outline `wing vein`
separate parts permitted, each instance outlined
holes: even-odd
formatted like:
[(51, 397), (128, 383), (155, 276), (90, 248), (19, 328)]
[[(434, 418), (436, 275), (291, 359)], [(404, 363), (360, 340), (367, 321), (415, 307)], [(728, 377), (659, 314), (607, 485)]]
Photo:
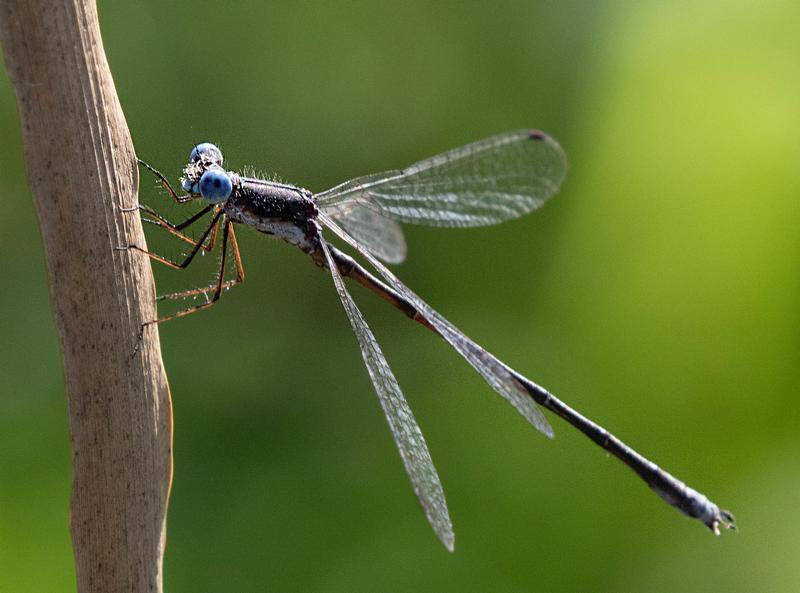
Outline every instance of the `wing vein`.
[(348, 181), (315, 196), (323, 211), (339, 204), (358, 203), (383, 216), (403, 222), (448, 227), (465, 227), (495, 224), (521, 216), (541, 206), (557, 192), (566, 174), (567, 164), (565, 155), (556, 141), (543, 133), (518, 130), (469, 144), (419, 162), (403, 170), (370, 175)]
[(448, 343), (472, 366), (497, 393), (507, 401), (534, 427), (548, 437), (553, 437), (553, 431), (542, 411), (534, 401), (528, 392), (513, 376), (506, 365), (468, 337), (401, 282), (393, 273), (325, 215), (321, 214), (320, 219), (326, 227), (355, 249), (374, 267), (390, 286), (415, 307), (431, 324), (443, 338)]
[(406, 400), (375, 338), (347, 289), (326, 243), (322, 239), (321, 244), (338, 294), (358, 341), (364, 361), (415, 493), (435, 533), (449, 551), (454, 550), (454, 534), (442, 486), (422, 433)]

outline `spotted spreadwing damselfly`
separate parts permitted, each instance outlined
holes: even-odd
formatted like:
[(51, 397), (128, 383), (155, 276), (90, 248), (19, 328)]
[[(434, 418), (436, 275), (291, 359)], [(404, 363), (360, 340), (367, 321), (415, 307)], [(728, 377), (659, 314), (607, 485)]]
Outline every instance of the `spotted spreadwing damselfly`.
[[(208, 142), (194, 146), (181, 179), (183, 193), (176, 192), (162, 173), (140, 160), (178, 203), (200, 202), (204, 207), (183, 222), (176, 225), (145, 204), (128, 210), (141, 210), (144, 220), (159, 226), (192, 246), (183, 261), (176, 261), (130, 244), (119, 249), (140, 251), (173, 268), (186, 269), (198, 253), (214, 249), (221, 231), (221, 263), (216, 282), (208, 286), (166, 295), (161, 298), (205, 297), (202, 303), (145, 324), (142, 328), (207, 308), (217, 302), (223, 291), (245, 279), (234, 227), (236, 223), (282, 239), (306, 252), (319, 267), (327, 268), (357, 339), (365, 364), (416, 495), (433, 530), (447, 549), (454, 550), (454, 533), (441, 483), (419, 426), (375, 338), (346, 287), (342, 277), (353, 279), (449, 343), (479, 374), (535, 428), (550, 438), (553, 433), (542, 407), (559, 416), (628, 466), (666, 502), (719, 534), (721, 528), (736, 529), (732, 515), (661, 468), (475, 343), (401, 282), (385, 265), (404, 261), (407, 247), (400, 222), (441, 227), (472, 227), (496, 224), (522, 216), (540, 207), (559, 190), (568, 166), (558, 142), (541, 131), (519, 130), (484, 139), (415, 163), (407, 168), (355, 178), (317, 195), (297, 186), (238, 174), (224, 168), (221, 150)], [(373, 268), (373, 273), (325, 239), (328, 232), (342, 240)], [(183, 232), (203, 220), (206, 227), (196, 240)], [(225, 280), (227, 253), (231, 252), (236, 277)]]

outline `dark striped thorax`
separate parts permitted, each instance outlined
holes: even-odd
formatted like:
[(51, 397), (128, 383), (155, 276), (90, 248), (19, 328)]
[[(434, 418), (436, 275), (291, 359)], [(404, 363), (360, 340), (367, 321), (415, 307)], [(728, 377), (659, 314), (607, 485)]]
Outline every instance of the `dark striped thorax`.
[(312, 194), (308, 190), (287, 184), (252, 178), (243, 177), (229, 172), (233, 187), (230, 197), (223, 204), (224, 213), (234, 222), (249, 226), (261, 232), (281, 238), (309, 253), (317, 249), (319, 229), (316, 220), (319, 213)]

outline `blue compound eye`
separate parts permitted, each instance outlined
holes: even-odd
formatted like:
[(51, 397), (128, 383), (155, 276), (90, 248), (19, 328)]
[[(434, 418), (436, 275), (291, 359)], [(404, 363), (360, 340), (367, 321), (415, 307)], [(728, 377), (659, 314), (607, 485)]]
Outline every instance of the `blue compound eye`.
[(209, 169), (204, 172), (199, 182), (199, 190), (202, 197), (207, 201), (211, 203), (218, 203), (227, 200), (232, 191), (232, 183), (230, 178), (222, 169)]
[(189, 161), (191, 163), (195, 163), (204, 158), (209, 160), (215, 164), (222, 166), (223, 162), (223, 157), (219, 148), (215, 145), (211, 143), (206, 142), (195, 145), (190, 154)]

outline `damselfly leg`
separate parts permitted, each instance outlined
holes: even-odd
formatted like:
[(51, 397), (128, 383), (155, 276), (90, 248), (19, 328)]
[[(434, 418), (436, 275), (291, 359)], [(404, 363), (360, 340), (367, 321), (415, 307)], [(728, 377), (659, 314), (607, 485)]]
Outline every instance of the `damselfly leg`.
[[(219, 300), (221, 293), (244, 280), (244, 271), (238, 246), (232, 224), (219, 207), (209, 204), (183, 222), (175, 224), (148, 206), (140, 205), (135, 209), (148, 213), (153, 219), (142, 217), (143, 220), (161, 228), (192, 246), (192, 251), (181, 261), (176, 261), (158, 253), (146, 250), (136, 245), (130, 245), (122, 249), (131, 249), (142, 252), (151, 258), (174, 269), (185, 269), (193, 262), (200, 251), (211, 252), (215, 246), (220, 227), (223, 226), (223, 241), (219, 268), (216, 282), (204, 287), (169, 293), (158, 296), (156, 300), (177, 300), (202, 295), (208, 297), (205, 302), (144, 323), (140, 334), (139, 341), (146, 326), (172, 320), (210, 307)], [(184, 203), (190, 200), (191, 196), (179, 196), (165, 177), (156, 169), (140, 159), (141, 164), (156, 176), (175, 202)], [(214, 211), (211, 221), (197, 241), (182, 232), (200, 220), (207, 214)], [(236, 273), (233, 279), (225, 280), (226, 263), (229, 244), (232, 251)]]
[(189, 194), (179, 195), (178, 194), (171, 185), (167, 178), (159, 171), (141, 159), (137, 159), (138, 163), (148, 169), (152, 173), (153, 173), (170, 195), (175, 202), (180, 203), (185, 203), (190, 201), (194, 198)]
[[(233, 255), (236, 272), (236, 277), (232, 279), (222, 281), (221, 286), (219, 281), (206, 287), (192, 289), (165, 294), (157, 297), (157, 301), (166, 300), (175, 300), (187, 298), (202, 294), (207, 295), (212, 292), (215, 292), (214, 302), (219, 299), (218, 291), (221, 295), (221, 292), (243, 282), (245, 276), (238, 245), (233, 225), (229, 220), (224, 221), (225, 228), (223, 235), (224, 240), (226, 232), (230, 241), (231, 251)], [(223, 241), (223, 247), (222, 252), (223, 264), (226, 257), (227, 247)], [(200, 309), (191, 309), (181, 315), (169, 317), (170, 319), (193, 312)], [(221, 265), (220, 272), (220, 278), (224, 277), (224, 265)], [(215, 237), (219, 224), (211, 234)], [(167, 320), (161, 318), (159, 322)]]
[[(154, 217), (152, 218), (141, 217), (142, 221), (164, 229), (181, 240), (193, 245), (197, 242), (194, 239), (181, 232), (199, 220), (213, 209), (213, 205), (207, 206), (183, 222), (178, 224), (174, 224), (157, 212), (148, 206), (140, 204), (138, 209)], [(203, 251), (210, 251), (214, 248), (217, 236), (217, 228), (215, 227), (210, 236), (208, 243), (202, 246)]]
[[(225, 219), (222, 223), (223, 233), (221, 254), (219, 272), (215, 283), (206, 287), (177, 292), (160, 296), (158, 300), (185, 298), (202, 294), (207, 296), (211, 294), (211, 298), (205, 302), (157, 319), (150, 323), (160, 323), (188, 315), (210, 307), (217, 303), (223, 291), (243, 281), (244, 277), (244, 271), (241, 263), (241, 259), (232, 224), (229, 220)], [(236, 268), (236, 278), (227, 281), (224, 280), (228, 246), (230, 242)], [(215, 225), (219, 224), (215, 221)]]

